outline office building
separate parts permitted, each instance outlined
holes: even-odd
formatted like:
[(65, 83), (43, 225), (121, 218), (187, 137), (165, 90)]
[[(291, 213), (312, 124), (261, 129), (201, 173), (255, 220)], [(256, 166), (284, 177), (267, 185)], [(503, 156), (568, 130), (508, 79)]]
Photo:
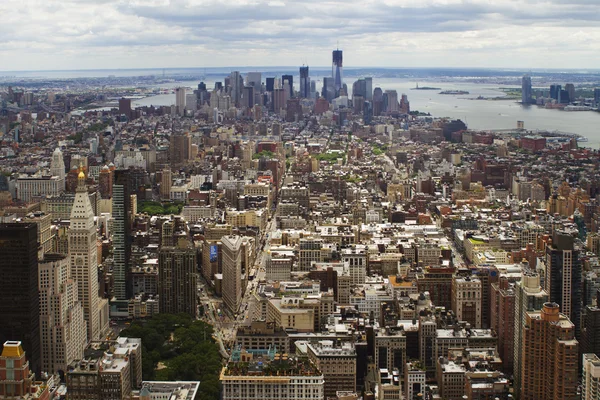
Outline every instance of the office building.
[(597, 107), (600, 106), (600, 88), (594, 88), (594, 102)]
[[(220, 378), (223, 400), (243, 400), (252, 399), (275, 400), (285, 399), (290, 400), (324, 400), (324, 376), (310, 361), (302, 358), (290, 357), (286, 354), (268, 354), (265, 350), (267, 354), (255, 356), (258, 352), (248, 353), (242, 353), (243, 360), (231, 361), (223, 368)], [(277, 371), (276, 375), (271, 371)]]
[(186, 100), (186, 89), (182, 87), (180, 87), (175, 89), (176, 102), (175, 107), (176, 105), (176, 111), (178, 115), (182, 116), (185, 114)]
[(527, 75), (522, 77), (522, 103), (524, 104), (528, 104), (532, 103), (532, 88), (531, 77)]
[(387, 95), (387, 106), (385, 109), (386, 112), (391, 113), (398, 112), (399, 110), (398, 93), (394, 90), (386, 90), (384, 94)]
[(600, 356), (600, 293), (597, 293), (596, 298), (596, 304), (586, 306), (582, 314), (581, 335), (580, 345), (582, 353), (592, 353)]
[(343, 80), (343, 51), (338, 49), (332, 52), (332, 67), (333, 87), (335, 92), (335, 96), (334, 98), (339, 96), (340, 92), (344, 85)]
[(300, 97), (303, 98), (310, 98), (311, 88), (311, 83), (309, 75), (309, 67), (307, 66), (302, 66), (299, 71), (300, 73)]
[(244, 86), (242, 94), (241, 107), (244, 108), (251, 108), (255, 105), (254, 98), (255, 88), (250, 85), (246, 85), (248, 86)]
[(79, 299), (83, 307), (84, 317), (87, 322), (87, 329), (88, 341), (101, 339), (108, 328), (108, 312), (106, 300), (99, 298), (98, 274), (97, 236), (93, 210), (87, 193), (86, 178), (84, 171), (79, 172), (77, 190), (70, 217), (69, 242), (69, 252), (71, 271), (71, 276), (76, 282)]
[(60, 254), (46, 254), (43, 260), (39, 262), (40, 321), (41, 351), (41, 370), (50, 373), (56, 373), (60, 371), (66, 371), (67, 366), (73, 361), (82, 358), (84, 350), (87, 344), (87, 328), (82, 303), (78, 297), (78, 291), (77, 282), (72, 278), (68, 257)]
[(131, 118), (132, 106), (131, 108), (132, 103), (130, 98), (120, 98), (119, 101), (119, 113), (120, 115), (124, 115), (129, 119)]
[(191, 159), (192, 149), (191, 151), (192, 142), (189, 133), (173, 133), (170, 138), (170, 145), (169, 145), (171, 165), (177, 165), (182, 164)]
[(337, 391), (356, 391), (356, 361), (357, 354), (353, 343), (345, 343), (340, 347), (334, 346), (334, 341), (324, 340), (322, 341), (307, 344), (307, 353), (309, 359), (323, 375), (324, 379), (324, 394), (325, 398), (334, 397)]
[(286, 99), (286, 100), (294, 97), (294, 96), (293, 75), (282, 75), (281, 80), (282, 84), (282, 88), (285, 90), (288, 95)]
[(418, 361), (411, 362), (407, 362), (404, 371), (403, 389), (404, 399), (411, 400), (420, 394), (423, 395), (425, 390), (426, 382), (426, 374), (424, 366)]
[(575, 101), (576, 98), (575, 93), (575, 88), (574, 84), (570, 83), (567, 83), (565, 86), (565, 91), (566, 91), (568, 96), (569, 102), (571, 102)]
[(127, 278), (129, 271), (131, 249), (130, 232), (130, 193), (129, 170), (115, 170), (115, 182), (113, 185), (113, 226), (112, 233), (113, 255), (113, 286), (112, 295), (115, 300), (129, 300)]
[(482, 287), (480, 279), (469, 277), (454, 277), (452, 284), (452, 308), (456, 315), (459, 321), (464, 321), (470, 323), (473, 328), (481, 328), (482, 300)]
[(63, 155), (60, 149), (57, 147), (52, 154), (52, 158), (50, 167), (50, 171), (52, 176), (56, 176), (60, 179), (64, 180), (66, 175), (64, 159)]
[(560, 98), (560, 94), (563, 86), (555, 84), (550, 86), (550, 97), (553, 99), (557, 100), (558, 103), (561, 103)]
[(158, 288), (160, 308), (160, 313), (168, 313), (172, 314), (185, 313), (195, 317), (197, 310), (197, 258), (196, 251), (191, 242), (184, 238), (179, 238), (175, 246), (162, 246), (159, 252), (159, 275)]
[(540, 285), (540, 275), (529, 271), (524, 272), (520, 282), (515, 283), (515, 310), (514, 321), (515, 325), (514, 330), (514, 372), (514, 379), (515, 381), (514, 388), (517, 399), (521, 391), (522, 357), (524, 343), (523, 340), (523, 331), (526, 321), (526, 313), (542, 309), (544, 304), (548, 301), (548, 293), (544, 291)]
[(554, 232), (553, 238), (551, 243), (546, 243), (545, 256), (545, 276), (544, 287), (549, 296), (549, 301), (559, 304), (561, 310), (575, 325), (579, 331), (581, 314), (582, 274), (582, 265), (579, 256), (579, 249), (575, 247), (574, 238), (569, 232), (559, 231)]
[(110, 168), (106, 165), (102, 167), (98, 178), (99, 184), (99, 189), (100, 195), (102, 199), (112, 199), (112, 191), (114, 175), (114, 166)]
[(243, 295), (242, 274), (242, 237), (235, 235), (224, 236), (221, 240), (223, 281), (223, 301), (232, 313), (237, 313), (241, 304)]
[(230, 85), (229, 91), (232, 102), (235, 107), (240, 107), (241, 100), (242, 94), (243, 83), (243, 79), (239, 71), (232, 71), (229, 77), (229, 87)]
[(266, 87), (265, 87), (267, 92), (273, 92), (275, 88), (274, 82), (275, 84), (275, 77), (267, 77), (266, 80)]
[(16, 193), (18, 199), (26, 203), (31, 202), (33, 197), (44, 196), (59, 196), (65, 189), (65, 177), (61, 178), (59, 176), (41, 175), (33, 175), (31, 176), (19, 176), (16, 181)]
[(254, 93), (260, 93), (261, 91), (262, 82), (261, 80), (262, 76), (261, 72), (249, 72), (246, 74), (246, 78), (245, 85), (248, 86), (252, 86), (254, 90)]
[(522, 365), (521, 378), (521, 400), (577, 400), (579, 345), (574, 335), (574, 326), (567, 316), (559, 312), (559, 305), (551, 302), (546, 302), (541, 311), (525, 312), (525, 324), (523, 331)]
[(366, 77), (365, 79), (364, 77), (366, 87), (365, 88), (365, 99), (368, 101), (372, 101), (373, 99), (373, 85), (372, 87), (373, 78), (371, 77)]
[(581, 400), (600, 400), (600, 358), (595, 354), (588, 354), (584, 353), (582, 359), (582, 387)]
[(27, 354), (32, 370), (40, 371), (39, 293), (38, 288), (38, 246), (37, 225), (33, 223), (9, 223), (0, 225), (0, 278), (0, 343), (20, 340)]

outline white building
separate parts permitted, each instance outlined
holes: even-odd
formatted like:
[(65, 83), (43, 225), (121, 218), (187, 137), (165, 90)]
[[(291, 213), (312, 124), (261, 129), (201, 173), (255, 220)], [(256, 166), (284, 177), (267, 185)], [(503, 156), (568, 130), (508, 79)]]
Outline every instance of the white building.
[(72, 278), (77, 282), (79, 298), (83, 306), (84, 316), (87, 322), (88, 341), (101, 339), (108, 330), (108, 303), (106, 299), (101, 299), (98, 295), (98, 266), (96, 225), (94, 219), (94, 215), (85, 184), (85, 174), (81, 171), (78, 177), (78, 186), (70, 217), (69, 242), (69, 252)]
[(34, 196), (57, 196), (63, 192), (65, 187), (65, 177), (61, 178), (57, 176), (41, 175), (35, 175), (31, 176), (20, 176), (16, 182), (17, 198), (24, 202), (30, 202)]
[(43, 260), (39, 264), (39, 280), (38, 284), (40, 299), (40, 331), (42, 371), (52, 374), (60, 370), (66, 371), (69, 364), (73, 361), (82, 358), (84, 350), (87, 344), (87, 327), (84, 318), (82, 305), (78, 298), (77, 284), (71, 277), (68, 257), (58, 254), (46, 254)]
[(583, 369), (582, 380), (582, 393), (581, 400), (600, 400), (600, 359), (596, 354), (591, 353), (583, 355), (582, 365)]

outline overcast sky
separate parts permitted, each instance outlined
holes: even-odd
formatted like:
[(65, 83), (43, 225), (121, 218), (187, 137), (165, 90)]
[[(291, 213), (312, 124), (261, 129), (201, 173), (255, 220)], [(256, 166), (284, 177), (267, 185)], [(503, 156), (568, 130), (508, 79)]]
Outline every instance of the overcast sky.
[(202, 0), (0, 0), (0, 70), (18, 70), (256, 66), (295, 66), (306, 63), (312, 66), (326, 66), (331, 64), (331, 50), (337, 46), (344, 50), (344, 67), (490, 67), (513, 68), (600, 68), (600, 0), (352, 0), (338, 1), (316, 0), (293, 1), (285, 0), (236, 0), (224, 1)]

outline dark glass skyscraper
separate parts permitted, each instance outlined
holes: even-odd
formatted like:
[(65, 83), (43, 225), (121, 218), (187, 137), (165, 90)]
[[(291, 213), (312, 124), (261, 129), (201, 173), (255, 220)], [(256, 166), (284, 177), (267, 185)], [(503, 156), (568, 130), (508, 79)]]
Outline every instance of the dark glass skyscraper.
[(275, 78), (273, 77), (267, 77), (266, 80), (266, 91), (269, 92), (273, 92), (274, 88), (274, 84)]
[(338, 95), (340, 90), (343, 86), (343, 54), (342, 50), (337, 49), (332, 52), (332, 74), (334, 81), (334, 87), (336, 92), (336, 96)]
[(530, 104), (532, 101), (532, 90), (531, 77), (527, 75), (522, 77), (522, 103), (525, 104)]
[(26, 352), (33, 371), (39, 372), (40, 362), (39, 302), (38, 281), (38, 246), (37, 223), (8, 223), (0, 225), (0, 344), (10, 340), (21, 341)]
[(306, 98), (310, 97), (310, 88), (309, 67), (307, 66), (302, 66), (299, 71), (300, 73), (300, 97), (302, 98)]

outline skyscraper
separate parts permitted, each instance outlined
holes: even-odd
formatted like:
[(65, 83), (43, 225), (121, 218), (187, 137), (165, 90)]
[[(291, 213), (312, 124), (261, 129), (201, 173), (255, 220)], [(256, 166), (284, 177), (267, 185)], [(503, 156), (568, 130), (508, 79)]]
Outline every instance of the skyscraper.
[(267, 77), (266, 80), (266, 91), (269, 92), (273, 92), (274, 88), (275, 77)]
[(397, 90), (387, 90), (386, 89), (385, 94), (387, 94), (387, 106), (386, 111), (390, 113), (397, 112), (399, 111), (398, 95), (396, 91)]
[(574, 326), (567, 316), (559, 312), (559, 304), (548, 302), (543, 305), (542, 311), (525, 312), (525, 325), (523, 329), (522, 363), (521, 380), (521, 400), (577, 400), (579, 347), (574, 335)]
[(185, 111), (186, 101), (186, 92), (185, 88), (181, 87), (175, 89), (176, 99), (176, 104), (177, 114), (181, 116), (184, 115)]
[(303, 98), (309, 98), (310, 96), (310, 87), (309, 67), (307, 66), (302, 66), (299, 71), (300, 73), (300, 97)]
[[(294, 97), (294, 96), (293, 75), (282, 75), (281, 81), (283, 86), (284, 90), (288, 90), (289, 96), (286, 100)], [(286, 86), (286, 80), (287, 82), (287, 89)]]
[(232, 71), (229, 78), (230, 90), (230, 95), (235, 107), (239, 107), (242, 95), (243, 79), (241, 76), (239, 71)]
[(85, 173), (81, 170), (78, 176), (78, 184), (70, 218), (69, 241), (69, 251), (71, 271), (71, 277), (77, 282), (78, 296), (83, 307), (84, 317), (87, 322), (87, 328), (88, 340), (99, 340), (108, 329), (108, 309), (104, 301), (99, 298), (98, 275), (97, 236), (93, 210), (89, 198), (85, 181)]
[(340, 90), (343, 86), (343, 54), (342, 50), (337, 49), (332, 52), (332, 75), (334, 82), (333, 81), (335, 92), (335, 96), (338, 97)]
[(46, 254), (44, 258), (39, 264), (40, 318), (41, 352), (41, 366), (43, 372), (55, 373), (60, 370), (66, 371), (67, 367), (72, 361), (81, 359), (87, 343), (87, 329), (82, 304), (78, 297), (77, 283), (72, 278), (67, 256), (59, 254)]
[(122, 98), (120, 99), (119, 100), (119, 114), (124, 115), (129, 119), (131, 118), (131, 110), (132, 112), (131, 105), (131, 99), (129, 98)]
[(595, 354), (583, 354), (582, 367), (583, 372), (582, 375), (582, 393), (581, 400), (600, 400), (600, 358)]
[(130, 203), (129, 170), (115, 170), (115, 182), (113, 186), (113, 292), (113, 297), (117, 300), (124, 301), (128, 299), (127, 281), (126, 278), (129, 272), (130, 254), (131, 250), (129, 217)]
[(246, 75), (246, 80), (245, 85), (247, 86), (251, 86), (254, 88), (254, 92), (256, 93), (260, 93), (261, 89), (262, 82), (261, 79), (262, 75), (261, 72), (248, 72)]
[(181, 238), (175, 246), (163, 246), (159, 252), (159, 280), (158, 284), (159, 290), (160, 312), (173, 314), (182, 313), (186, 313), (194, 317), (196, 316), (197, 298), (196, 270), (197, 266), (197, 261), (196, 252), (189, 240)]
[(560, 85), (555, 84), (550, 86), (550, 97), (560, 102), (560, 93), (562, 88), (561, 85)]
[(236, 313), (240, 307), (243, 294), (242, 281), (242, 240), (240, 236), (234, 235), (225, 236), (221, 239), (222, 245), (222, 261), (223, 279), (222, 290), (224, 302), (231, 312)]
[(532, 90), (531, 77), (527, 75), (526, 75), (522, 77), (522, 103), (525, 104), (530, 104), (532, 101)]
[(570, 83), (568, 83), (565, 85), (565, 89), (568, 95), (569, 101), (570, 102), (576, 101), (575, 100), (575, 88), (574, 84)]
[(66, 174), (65, 169), (64, 159), (61, 150), (57, 147), (54, 151), (52, 157), (51, 163), (50, 170), (52, 176), (58, 176), (59, 178), (64, 180)]
[(366, 84), (366, 100), (371, 101), (373, 100), (373, 94), (372, 77), (366, 77), (365, 79), (364, 77)]
[(574, 237), (567, 232), (561, 231), (555, 231), (553, 238), (552, 243), (546, 245), (545, 258), (545, 290), (549, 293), (549, 301), (559, 304), (561, 312), (565, 314), (575, 325), (579, 332), (581, 313), (582, 273), (582, 268), (581, 261), (579, 257), (579, 250), (575, 248)]
[(252, 108), (254, 105), (254, 96), (255, 90), (254, 86), (249, 85), (244, 87), (243, 91), (241, 107), (244, 108)]
[(40, 365), (39, 297), (38, 286), (38, 246), (37, 225), (33, 223), (9, 223), (0, 225), (0, 343), (12, 340), (21, 340), (24, 348), (28, 355), (33, 370), (39, 371)]
[(540, 287), (540, 276), (532, 272), (524, 272), (520, 282), (515, 283), (515, 310), (514, 321), (515, 325), (514, 332), (514, 376), (515, 382), (514, 386), (516, 398), (519, 398), (519, 394), (521, 390), (521, 376), (523, 361), (522, 357), (523, 349), (523, 329), (525, 325), (526, 317), (526, 313), (542, 309), (544, 303), (548, 301), (548, 294)]

